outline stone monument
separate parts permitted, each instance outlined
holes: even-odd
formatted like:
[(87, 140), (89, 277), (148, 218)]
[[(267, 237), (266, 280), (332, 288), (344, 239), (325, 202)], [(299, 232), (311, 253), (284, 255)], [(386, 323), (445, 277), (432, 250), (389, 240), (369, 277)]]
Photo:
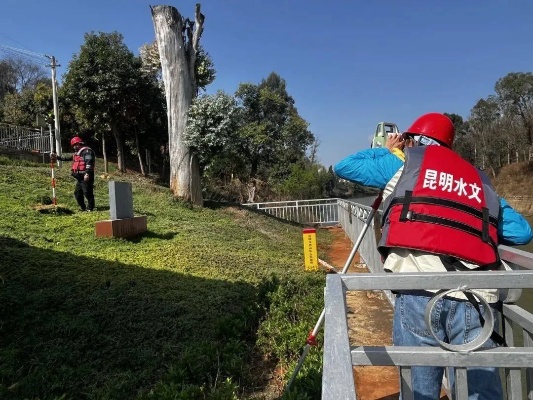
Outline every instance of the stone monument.
[(109, 181), (108, 185), (109, 189), (110, 219), (96, 222), (95, 227), (95, 236), (118, 237), (124, 238), (139, 235), (147, 230), (147, 223), (146, 216), (134, 216), (133, 209), (133, 199), (131, 183), (125, 182)]

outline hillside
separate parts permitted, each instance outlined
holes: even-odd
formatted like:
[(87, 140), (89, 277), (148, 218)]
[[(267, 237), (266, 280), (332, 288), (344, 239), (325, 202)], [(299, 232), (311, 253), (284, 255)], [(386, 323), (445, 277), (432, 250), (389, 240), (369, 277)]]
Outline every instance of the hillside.
[[(56, 210), (41, 207), (43, 201), (51, 196), (49, 167), (25, 161), (12, 161), (0, 156), (0, 399), (36, 398), (45, 399), (227, 399), (274, 398), (264, 390), (272, 376), (282, 379), (294, 367), (310, 328), (314, 325), (323, 307), (324, 273), (303, 272), (301, 227), (283, 223), (244, 209), (215, 203), (200, 209), (176, 202), (165, 187), (158, 186), (137, 175), (112, 173), (110, 179), (132, 182), (135, 214), (148, 217), (148, 232), (135, 240), (94, 238), (94, 223), (109, 218), (107, 181), (100, 177), (95, 186), (97, 212), (79, 213), (72, 195), (74, 183), (66, 167), (57, 171), (57, 195), (59, 206)], [(294, 387), (304, 396), (316, 396), (320, 391), (320, 351), (312, 351)], [(322, 230), (318, 232), (320, 245), (327, 245), (331, 234)]]
[(529, 216), (533, 215), (533, 163), (521, 162), (523, 163), (516, 163), (504, 166), (497, 173), (495, 178), (493, 178), (493, 183), (499, 195), (507, 199), (512, 206), (518, 211)]

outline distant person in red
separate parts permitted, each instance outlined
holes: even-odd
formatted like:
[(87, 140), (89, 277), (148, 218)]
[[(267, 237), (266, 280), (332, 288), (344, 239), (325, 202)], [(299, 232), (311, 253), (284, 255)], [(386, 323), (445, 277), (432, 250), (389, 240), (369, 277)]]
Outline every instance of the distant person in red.
[[(74, 196), (82, 211), (95, 211), (94, 192), (93, 194), (94, 183), (95, 152), (84, 143), (80, 137), (76, 136), (71, 139), (71, 145), (75, 152), (73, 155), (65, 157), (58, 156), (54, 153), (51, 154), (51, 161), (56, 163), (56, 160), (67, 161), (73, 161), (71, 168), (71, 174), (77, 181), (74, 193)], [(84, 203), (87, 198), (87, 205)]]

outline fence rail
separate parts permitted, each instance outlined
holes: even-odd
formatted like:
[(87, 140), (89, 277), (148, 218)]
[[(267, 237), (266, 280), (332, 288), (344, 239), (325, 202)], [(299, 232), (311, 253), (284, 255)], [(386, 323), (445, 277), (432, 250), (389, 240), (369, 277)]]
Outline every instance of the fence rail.
[[(456, 391), (453, 395), (447, 387), (448, 393), (456, 400), (468, 399), (467, 393), (466, 366), (492, 366), (502, 368), (505, 376), (506, 398), (512, 400), (533, 399), (533, 320), (533, 314), (514, 304), (518, 300), (523, 288), (533, 288), (533, 254), (506, 246), (499, 246), (500, 257), (508, 263), (514, 271), (445, 273), (439, 274), (384, 274), (383, 264), (377, 250), (378, 230), (377, 216), (359, 248), (359, 254), (372, 273), (362, 274), (328, 275), (326, 282), (325, 300), (326, 308), (322, 400), (356, 399), (352, 368), (358, 365), (395, 365), (399, 367), (403, 399), (411, 399), (411, 367), (419, 365), (455, 367)], [(465, 354), (438, 348), (427, 349), (418, 347), (350, 347), (346, 323), (346, 292), (353, 290), (382, 290), (393, 305), (395, 300), (391, 290), (424, 288), (429, 289), (457, 288), (465, 285), (469, 288), (500, 288), (505, 298), (502, 316), (508, 347), (473, 352)], [(366, 206), (339, 199), (339, 223), (354, 243), (371, 209)], [(523, 347), (514, 347), (514, 337), (515, 333), (521, 333), (524, 339)], [(343, 362), (348, 359), (348, 364)]]
[[(468, 399), (468, 393), (466, 368), (472, 366), (491, 366), (502, 368), (505, 378), (506, 398), (512, 400), (527, 398), (533, 400), (533, 314), (514, 304), (520, 298), (522, 288), (533, 288), (533, 254), (505, 246), (499, 246), (500, 257), (510, 265), (512, 271), (482, 272), (385, 274), (377, 245), (379, 234), (379, 213), (377, 213), (358, 250), (370, 273), (346, 274), (331, 274), (327, 276), (325, 294), (325, 327), (322, 390), (322, 400), (356, 399), (356, 389), (353, 377), (353, 367), (360, 365), (394, 365), (400, 369), (400, 382), (404, 400), (412, 399), (411, 367), (423, 365), (453, 367), (456, 384), (454, 394), (444, 384), (450, 397), (456, 400)], [(348, 334), (347, 320), (346, 293), (352, 290), (382, 290), (391, 304), (395, 304), (392, 290), (409, 289), (451, 289), (466, 286), (471, 289), (482, 288), (500, 288), (504, 296), (502, 326), (505, 330), (508, 347), (462, 353), (434, 347), (374, 346), (351, 347)], [(315, 200), (245, 204), (276, 217), (304, 224), (315, 224), (324, 225), (339, 224), (354, 243), (364, 226), (372, 208), (343, 199), (320, 199)], [(524, 339), (523, 347), (514, 347), (514, 337), (515, 333), (521, 333)], [(446, 368), (448, 376), (452, 369)]]
[(35, 128), (23, 127), (2, 123), (0, 123), (0, 147), (21, 150), (32, 151), (42, 153), (50, 153), (50, 132)]
[(337, 224), (339, 220), (338, 215), (338, 199), (335, 198), (331, 199), (302, 200), (290, 201), (285, 201), (261, 203), (247, 203), (243, 204), (278, 218), (303, 224), (322, 225), (330, 225)]

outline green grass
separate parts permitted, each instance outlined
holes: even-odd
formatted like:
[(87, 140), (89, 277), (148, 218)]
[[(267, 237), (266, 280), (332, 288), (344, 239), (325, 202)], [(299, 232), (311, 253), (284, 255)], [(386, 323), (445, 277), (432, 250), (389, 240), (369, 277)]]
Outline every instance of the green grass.
[[(301, 227), (283, 223), (247, 210), (216, 204), (202, 208), (192, 208), (174, 200), (167, 189), (138, 176), (114, 173), (110, 179), (132, 182), (135, 214), (147, 216), (148, 232), (134, 239), (95, 238), (94, 223), (109, 218), (107, 180), (98, 177), (95, 186), (97, 213), (79, 213), (73, 197), (74, 180), (68, 175), (68, 166), (56, 170), (58, 210), (37, 210), (33, 208), (51, 196), (49, 167), (28, 162), (16, 162), (0, 156), (0, 399), (245, 399), (262, 388), (265, 365), (281, 365), (290, 373), (323, 306), (324, 274), (304, 272)], [(312, 349), (289, 397), (303, 399), (320, 398), (320, 350)], [(330, 241), (329, 233), (318, 230), (320, 244)]]

